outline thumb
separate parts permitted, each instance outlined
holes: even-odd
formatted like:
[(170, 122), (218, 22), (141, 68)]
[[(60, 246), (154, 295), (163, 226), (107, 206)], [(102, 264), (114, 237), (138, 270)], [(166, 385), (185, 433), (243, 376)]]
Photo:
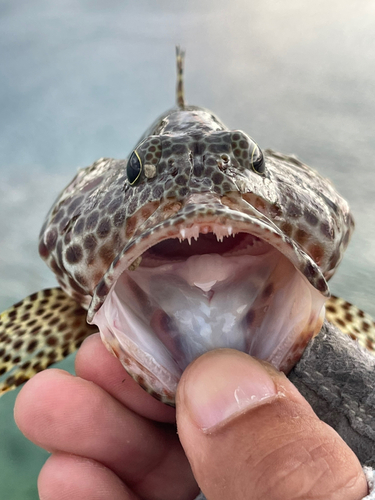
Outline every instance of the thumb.
[(367, 495), (367, 483), (359, 461), (354, 454), (333, 429), (319, 420), (307, 402), (288, 379), (265, 362), (261, 362), (243, 353), (227, 348), (207, 353), (192, 363), (183, 374), (177, 393), (177, 421), (179, 437), (192, 467), (196, 480), (208, 500), (242, 500), (246, 498), (276, 500), (295, 499), (358, 500)]

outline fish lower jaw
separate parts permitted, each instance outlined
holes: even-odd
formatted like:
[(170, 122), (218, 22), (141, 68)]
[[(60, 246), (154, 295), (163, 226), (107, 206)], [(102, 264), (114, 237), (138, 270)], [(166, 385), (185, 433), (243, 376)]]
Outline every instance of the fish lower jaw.
[(136, 265), (122, 272), (93, 321), (98, 325), (104, 342), (111, 351), (115, 353), (129, 373), (152, 394), (166, 403), (173, 404), (177, 384), (183, 371), (190, 362), (208, 350), (223, 347), (238, 349), (270, 362), (277, 368), (287, 372), (297, 362), (309, 340), (320, 330), (324, 316), (324, 298), (280, 251), (256, 235), (234, 231), (232, 227), (205, 223), (174, 229), (175, 237), (165, 238), (144, 252)]

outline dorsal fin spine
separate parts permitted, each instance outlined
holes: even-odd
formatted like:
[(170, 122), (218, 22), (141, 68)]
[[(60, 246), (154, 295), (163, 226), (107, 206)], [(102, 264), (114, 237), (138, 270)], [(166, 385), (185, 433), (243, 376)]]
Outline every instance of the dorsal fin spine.
[(185, 51), (178, 46), (176, 46), (176, 53), (177, 75), (176, 98), (176, 102), (177, 106), (181, 109), (185, 109), (184, 88), (184, 65)]

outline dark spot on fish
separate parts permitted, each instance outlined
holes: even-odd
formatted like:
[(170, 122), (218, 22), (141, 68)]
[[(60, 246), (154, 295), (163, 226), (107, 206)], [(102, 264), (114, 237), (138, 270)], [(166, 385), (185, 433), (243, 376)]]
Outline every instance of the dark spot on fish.
[(334, 237), (334, 231), (332, 227), (326, 222), (322, 222), (324, 223), (321, 223), (320, 228), (323, 235), (329, 239), (333, 239)]
[(84, 198), (83, 196), (78, 196), (71, 202), (67, 209), (67, 213), (68, 215), (72, 215), (82, 202)]
[(293, 228), (291, 224), (287, 222), (284, 222), (281, 226), (281, 231), (282, 229), (283, 233), (290, 237), (292, 237), (291, 236), (293, 232)]
[(105, 238), (109, 233), (111, 229), (111, 223), (109, 218), (106, 218), (101, 220), (97, 229), (97, 231), (96, 233), (99, 238)]
[(345, 315), (345, 319), (350, 322), (354, 321), (353, 320), (353, 316), (352, 314), (347, 312)]
[(128, 206), (128, 210), (129, 214), (131, 214), (135, 212), (137, 208), (138, 202), (136, 198), (133, 198), (130, 202)]
[(41, 361), (36, 361), (38, 362), (33, 363), (32, 368), (37, 372), (41, 371), (43, 368), (40, 362)]
[(39, 244), (38, 250), (40, 255), (43, 259), (46, 259), (48, 257), (49, 253), (49, 252), (46, 246), (42, 240), (41, 240)]
[(83, 254), (82, 249), (78, 244), (72, 244), (66, 251), (66, 252), (65, 256), (67, 261), (71, 264), (75, 264), (79, 262), (82, 258)]
[(50, 346), (56, 346), (58, 343), (57, 338), (53, 336), (49, 336), (46, 340), (46, 344)]
[(101, 201), (98, 208), (101, 209), (105, 208), (111, 201), (112, 199), (112, 191), (110, 191), (106, 193), (104, 197)]
[(320, 191), (316, 192), (335, 213), (336, 214), (338, 213), (338, 209), (337, 205)]
[(180, 197), (184, 198), (188, 193), (189, 192), (188, 188), (184, 187), (183, 187), (178, 191), (180, 196)]
[(303, 272), (306, 277), (311, 280), (315, 275), (315, 270), (312, 264), (311, 263), (307, 263)]
[(324, 278), (319, 278), (317, 282), (316, 287), (319, 291), (324, 292), (327, 290), (327, 284)]
[(233, 186), (228, 182), (224, 182), (222, 185), (222, 190), (223, 188), (224, 192), (228, 193), (228, 192), (233, 190)]
[(223, 174), (219, 172), (217, 172), (212, 175), (212, 182), (213, 180), (214, 184), (219, 185), (223, 182), (224, 178)]
[(56, 361), (57, 355), (58, 354), (54, 351), (52, 351), (48, 353), (48, 365), (52, 364)]
[(163, 194), (163, 186), (161, 185), (156, 185), (153, 189), (152, 194), (153, 198), (160, 198)]
[(82, 217), (80, 218), (79, 218), (75, 224), (73, 229), (73, 233), (77, 235), (82, 234), (84, 228), (85, 222), (85, 221)]
[(122, 205), (123, 201), (123, 197), (121, 196), (112, 201), (108, 207), (108, 213), (111, 214), (115, 213), (118, 208)]
[(104, 297), (108, 294), (109, 290), (109, 288), (103, 279), (98, 285), (96, 289), (96, 292), (99, 297)]
[[(18, 341), (17, 339), (15, 343), (14, 341), (13, 348), (17, 350), (21, 347), (22, 347), (22, 346), (24, 342), (22, 339), (18, 339)], [(2, 356), (1, 352), (0, 355), (1, 356)]]
[(98, 222), (99, 218), (99, 212), (97, 211), (93, 211), (87, 216), (85, 227), (86, 231), (90, 231), (94, 230)]
[(68, 281), (71, 288), (77, 292), (79, 294), (84, 295), (86, 294), (86, 290), (81, 287), (73, 278), (69, 277)]
[(52, 319), (48, 321), (48, 326), (53, 326), (59, 323), (59, 318), (55, 317), (52, 318)]
[(256, 315), (254, 310), (250, 309), (246, 315), (245, 320), (246, 324), (249, 326), (253, 323)]
[(308, 251), (311, 256), (316, 263), (320, 266), (323, 258), (324, 256), (324, 248), (319, 244), (317, 243), (313, 243), (308, 249)]
[(38, 344), (38, 341), (34, 339), (30, 341), (27, 347), (27, 352), (32, 353), (30, 352), (34, 351)]
[(186, 144), (172, 144), (172, 153), (177, 155), (181, 155), (185, 153), (187, 153), (187, 148)]
[(319, 220), (317, 216), (309, 210), (305, 209), (304, 214), (305, 219), (308, 224), (312, 226), (316, 226), (317, 225)]
[(263, 289), (262, 296), (264, 298), (269, 298), (273, 292), (274, 291), (274, 287), (273, 283), (269, 283), (271, 284), (268, 284), (264, 290)]
[(52, 259), (49, 264), (54, 273), (62, 277), (64, 273), (63, 272), (54, 259)]
[(368, 332), (371, 326), (370, 323), (366, 322), (368, 321), (363, 321), (362, 324), (362, 329), (366, 332)]
[(177, 185), (182, 186), (186, 185), (187, 181), (187, 179), (184, 175), (180, 175), (176, 177), (175, 181)]
[(61, 208), (57, 213), (53, 219), (53, 223), (55, 224), (59, 223), (64, 216), (65, 215), (65, 211), (64, 208)]
[(117, 227), (119, 227), (123, 225), (126, 215), (125, 209), (121, 209), (120, 211), (116, 212), (113, 219), (114, 225)]
[(296, 232), (294, 237), (298, 243), (302, 246), (304, 246), (303, 245), (309, 237), (309, 234), (305, 231), (302, 229), (298, 229)]
[(287, 212), (288, 216), (293, 217), (299, 217), (302, 215), (302, 211), (300, 207), (294, 203), (290, 203), (287, 208)]

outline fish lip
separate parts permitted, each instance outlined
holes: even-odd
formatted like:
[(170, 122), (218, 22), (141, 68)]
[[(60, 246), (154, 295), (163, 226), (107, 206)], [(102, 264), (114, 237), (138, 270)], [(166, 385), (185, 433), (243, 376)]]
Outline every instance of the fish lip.
[(164, 240), (179, 237), (181, 229), (187, 229), (196, 224), (200, 227), (214, 225), (227, 228), (231, 227), (235, 229), (235, 233), (243, 232), (257, 236), (274, 247), (287, 257), (308, 282), (324, 296), (328, 298), (330, 294), (329, 287), (320, 268), (313, 260), (299, 245), (286, 235), (270, 220), (262, 214), (256, 215), (249, 215), (227, 207), (223, 205), (214, 207), (207, 207), (207, 204), (197, 204), (192, 212), (186, 211), (186, 206), (181, 210), (166, 220), (160, 222), (145, 231), (139, 236), (131, 240), (116, 257), (101, 280), (96, 287), (88, 310), (87, 321), (91, 324), (96, 313), (104, 302), (108, 294), (121, 274), (140, 256), (147, 250)]

